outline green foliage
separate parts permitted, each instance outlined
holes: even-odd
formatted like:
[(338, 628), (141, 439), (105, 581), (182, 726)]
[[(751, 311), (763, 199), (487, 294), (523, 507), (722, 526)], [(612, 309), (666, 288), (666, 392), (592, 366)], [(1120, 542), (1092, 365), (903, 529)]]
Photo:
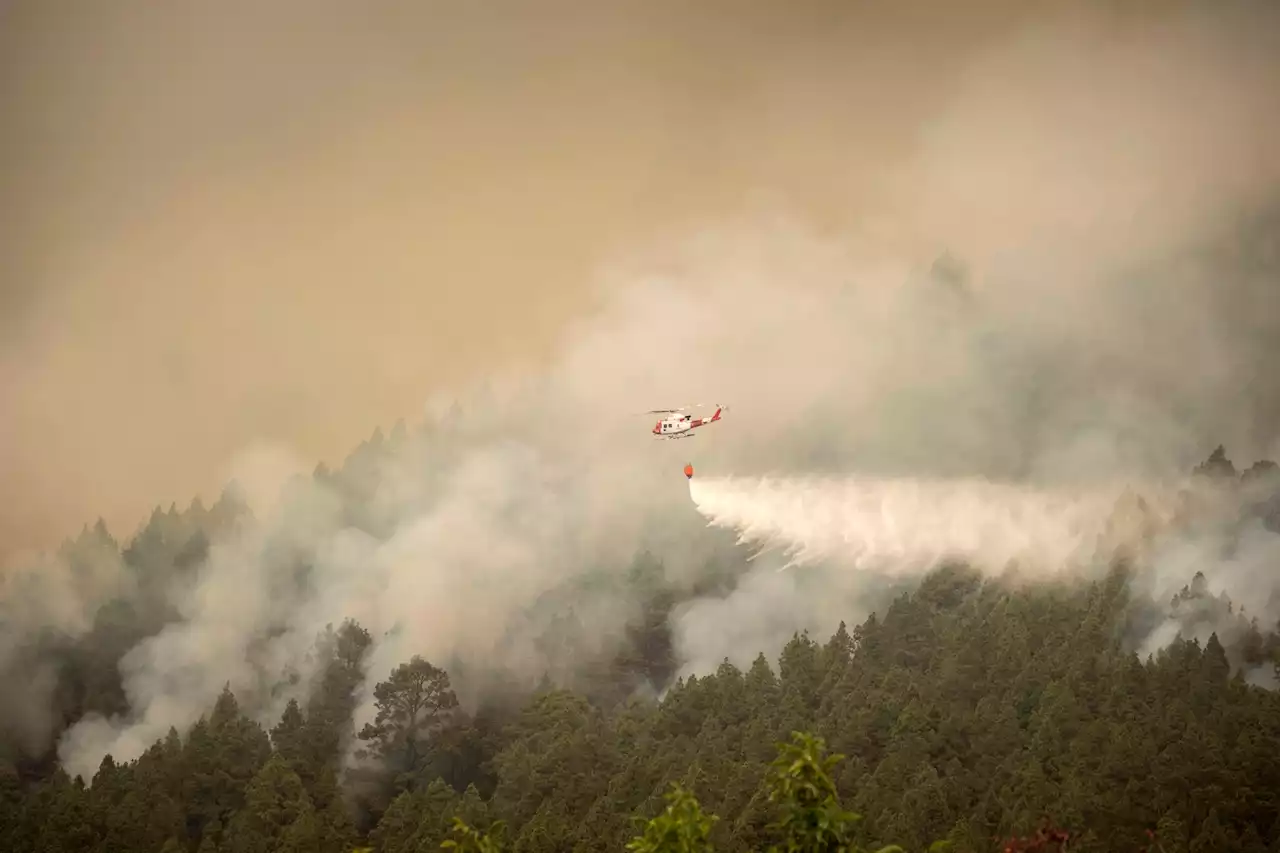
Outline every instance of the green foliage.
[(395, 668), (388, 680), (375, 685), (374, 695), (377, 712), (373, 722), (365, 725), (359, 734), (360, 739), (370, 744), (368, 754), (397, 771), (407, 782), (419, 771), (430, 754), (425, 744), (451, 721), (458, 704), (447, 673), (416, 655), (412, 660)]
[[(773, 826), (783, 835), (784, 841), (779, 849), (792, 853), (817, 853), (821, 851), (852, 851), (853, 828), (862, 816), (844, 809), (840, 804), (831, 771), (845, 756), (839, 755), (824, 756), (825, 744), (822, 739), (807, 733), (792, 732), (792, 742), (779, 744), (779, 755), (772, 764), (773, 772), (769, 799), (781, 807), (783, 818)], [(886, 853), (900, 848), (884, 848)]]
[[(805, 732), (792, 732), (792, 742), (779, 744), (779, 755), (772, 764), (773, 774), (769, 781), (769, 800), (781, 808), (784, 817), (770, 827), (782, 836), (782, 844), (770, 846), (770, 850), (791, 853), (860, 853), (852, 838), (853, 827), (862, 818), (842, 808), (831, 774), (832, 768), (844, 757), (839, 755), (825, 756), (825, 745), (821, 738)], [(692, 792), (678, 783), (672, 783), (664, 811), (647, 822), (644, 832), (625, 845), (633, 853), (711, 853), (711, 832), (720, 817), (706, 814)], [(879, 849), (876, 853), (902, 853), (903, 847), (889, 845)], [(931, 853), (945, 849), (949, 842), (939, 841), (930, 846)]]
[(486, 833), (472, 827), (459, 817), (453, 819), (453, 832), (458, 837), (441, 842), (441, 848), (455, 850), (459, 853), (503, 853), (504, 847), (502, 839), (506, 825), (500, 821), (494, 823)]
[(708, 853), (713, 849), (710, 840), (712, 828), (719, 820), (718, 816), (705, 814), (693, 793), (678, 783), (672, 783), (671, 789), (665, 796), (667, 804), (663, 812), (648, 821), (642, 834), (636, 837), (626, 845), (626, 849), (635, 853)]

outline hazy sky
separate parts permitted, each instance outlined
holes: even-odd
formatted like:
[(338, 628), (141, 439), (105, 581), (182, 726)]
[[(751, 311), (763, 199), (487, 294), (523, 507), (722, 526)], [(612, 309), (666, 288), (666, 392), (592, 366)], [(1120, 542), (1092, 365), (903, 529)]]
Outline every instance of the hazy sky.
[[(1020, 48), (1027, 3), (986, 0), (959, 8), (936, 2), (454, 3), (400, 0), (240, 0), (171, 5), (125, 0), (9, 0), (0, 5), (0, 542), (0, 550), (47, 542), (102, 514), (118, 533), (129, 533), (153, 505), (215, 494), (235, 454), (256, 439), (283, 440), (307, 458), (336, 460), (379, 424), (411, 419), (438, 388), (544, 357), (565, 320), (592, 308), (586, 291), (593, 271), (615, 254), (719, 217), (779, 204), (823, 227), (853, 227), (934, 249), (953, 240), (971, 254), (1000, 253), (1010, 223), (1057, 228), (1078, 212), (1099, 210), (1077, 168), (1055, 188), (1053, 210), (1010, 199), (1010, 161), (1052, 177), (1059, 161), (1094, 157), (1087, 133), (1070, 139), (991, 132), (1008, 115), (1035, 115), (1042, 102), (1026, 94), (1019, 51), (1052, 51), (1054, 27), (1106, 30), (1109, 78), (1080, 82), (1080, 56), (1034, 63), (1051, 91), (1058, 80), (1085, 122), (1108, 118), (1090, 99), (1124, 87), (1115, 62), (1130, 55), (1148, 83), (1176, 54), (1142, 55), (1142, 34), (1171, 16), (1170, 4), (1116, 3), (1040, 25)], [(1197, 94), (1183, 85), (1158, 90), (1147, 131), (1093, 179), (1133, 184), (1128, 201), (1149, 203), (1162, 157), (1206, 180), (1159, 199), (1170, 215), (1202, 209), (1200, 193), (1238, 196), (1257, 175), (1268, 133), (1219, 137), (1166, 120)], [(1231, 74), (1250, 79), (1274, 70), (1209, 29), (1189, 58), (1209, 89), (1237, 51)], [(1217, 98), (1203, 122), (1210, 129), (1256, 109)], [(1254, 25), (1232, 31), (1271, 40), (1275, 33)], [(983, 164), (954, 168), (980, 150)], [(1064, 186), (1080, 198), (1063, 206)]]

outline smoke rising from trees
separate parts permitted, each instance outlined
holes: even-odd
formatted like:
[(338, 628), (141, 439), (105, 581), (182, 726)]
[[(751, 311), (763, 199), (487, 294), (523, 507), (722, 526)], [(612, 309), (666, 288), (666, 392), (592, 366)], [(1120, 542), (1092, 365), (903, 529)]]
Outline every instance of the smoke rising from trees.
[[(1275, 216), (1266, 206), (1277, 188), (1274, 56), (1243, 34), (1253, 28), (1239, 16), (1210, 26), (1191, 13), (1130, 30), (1101, 19), (1032, 27), (983, 47), (897, 157), (853, 226), (829, 229), (779, 203), (782, 214), (719, 221), (617, 259), (599, 273), (599, 309), (568, 330), (547, 363), (493, 376), (419, 424), (374, 435), (338, 469), (314, 472), (294, 448), (256, 447), (233, 465), (238, 486), (188, 516), (158, 512), (123, 560), (101, 530), (80, 540), (96, 557), (57, 556), (54, 567), (5, 574), (3, 679), (32, 685), (13, 712), (34, 748), (68, 723), (59, 751), (70, 772), (91, 773), (106, 752), (127, 761), (170, 729), (188, 727), (228, 683), (256, 717), (272, 721), (318, 677), (307, 651), (324, 627), (355, 617), (374, 640), (355, 726), (373, 720), (373, 685), (415, 654), (450, 672), (464, 704), (502, 678), (533, 685), (547, 673), (567, 681), (627, 643), (627, 626), (643, 618), (636, 566), (660, 565), (644, 582), (681, 598), (670, 619), (678, 667), (700, 672), (730, 655), (752, 657), (801, 627), (823, 632), (879, 604), (895, 588), (874, 578), (854, 583), (832, 566), (778, 575), (776, 561), (745, 562), (728, 531), (707, 531), (678, 472), (688, 457), (707, 475), (848, 474), (900, 483), (986, 477), (1034, 494), (1179, 478), (1221, 442), (1243, 467), (1276, 451), (1280, 388), (1270, 377), (1280, 335)], [(43, 642), (73, 638), (98, 620), (128, 640), (123, 658), (84, 664), (121, 672), (124, 693), (115, 707), (79, 720), (56, 721)], [(1229, 558), (1197, 536), (1164, 553), (1180, 570), (1201, 564), (1210, 584), (1270, 594), (1262, 559), (1271, 542), (1257, 530), (1258, 547)], [(654, 443), (640, 411), (689, 402), (731, 402), (731, 414), (690, 441)], [(835, 99), (838, 63), (814, 73), (786, 62), (770, 88), (786, 122), (811, 128), (823, 113), (782, 95), (810, 91), (821, 104)], [(747, 139), (767, 122), (757, 114), (728, 128)], [(660, 691), (665, 685), (636, 679), (635, 691)], [(183, 565), (181, 577), (166, 576), (160, 565)], [(785, 524), (776, 506), (764, 523)]]

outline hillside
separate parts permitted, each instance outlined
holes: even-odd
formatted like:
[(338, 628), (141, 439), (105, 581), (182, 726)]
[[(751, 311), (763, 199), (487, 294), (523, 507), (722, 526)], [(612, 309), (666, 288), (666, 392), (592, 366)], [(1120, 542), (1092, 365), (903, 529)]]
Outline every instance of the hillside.
[[(130, 713), (124, 677), (136, 646), (178, 617), (164, 590), (200, 571), (214, 543), (249, 514), (232, 488), (213, 505), (160, 511), (121, 549), (100, 523), (64, 546), (62, 559), (86, 583), (114, 549), (132, 580), (93, 612), (86, 632), (43, 630), (8, 656), (8, 684), (27, 684), (5, 697), (5, 709), (35, 711), (37, 696), (52, 702), (51, 730), (8, 724), (0, 818), (0, 848), (50, 851), (344, 850), (365, 843), (384, 853), (438, 849), (455, 814), (481, 828), (501, 819), (516, 850), (621, 850), (639, 830), (632, 818), (657, 815), (670, 782), (681, 782), (717, 820), (709, 836), (717, 850), (759, 850), (772, 841), (778, 806), (767, 797), (769, 763), (792, 732), (810, 732), (843, 756), (831, 776), (845, 807), (864, 817), (854, 828), (858, 843), (922, 849), (935, 839), (950, 839), (958, 850), (993, 850), (996, 839), (1031, 834), (1046, 821), (1070, 833), (1072, 850), (1137, 850), (1157, 836), (1162, 850), (1268, 850), (1280, 844), (1280, 695), (1269, 689), (1280, 654), (1277, 626), (1257, 622), (1195, 574), (1175, 599), (1157, 604), (1134, 593), (1130, 568), (1116, 564), (1103, 582), (1012, 587), (959, 566), (945, 566), (865, 620), (818, 639), (799, 633), (782, 648), (762, 648), (749, 669), (725, 661), (713, 675), (677, 679), (668, 615), (692, 590), (673, 586), (652, 556), (603, 577), (640, 602), (618, 645), (572, 650), (585, 589), (606, 582), (589, 575), (538, 601), (551, 618), (528, 617), (548, 663), (539, 684), (494, 670), (468, 679), (465, 661), (432, 661), (418, 655), (369, 672), (375, 716), (356, 730), (357, 705), (377, 639), (355, 619), (327, 627), (310, 646), (311, 679), (266, 679), (257, 691), (224, 690), (188, 731), (172, 728), (132, 761), (104, 758), (93, 777), (75, 778), (59, 765), (55, 745), (73, 722)], [(379, 433), (337, 472), (316, 471), (360, 509), (361, 464), (407, 438), (399, 427), (388, 441)], [(1182, 626), (1184, 634), (1143, 660), (1132, 642), (1160, 618)], [(1230, 480), (1270, 470), (1265, 463), (1240, 476), (1219, 449), (1197, 472)], [(722, 565), (699, 581), (732, 587), (737, 557), (720, 551)], [(262, 710), (294, 688), (280, 715), (264, 722)], [(351, 512), (347, 523), (374, 527), (377, 519)], [(22, 613), (10, 608), (5, 625), (12, 634)], [(1253, 508), (1274, 525), (1272, 503)]]

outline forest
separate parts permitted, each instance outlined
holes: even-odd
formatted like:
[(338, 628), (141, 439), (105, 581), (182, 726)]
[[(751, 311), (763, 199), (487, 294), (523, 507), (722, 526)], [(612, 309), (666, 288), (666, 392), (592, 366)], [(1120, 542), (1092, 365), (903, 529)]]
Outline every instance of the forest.
[[(369, 671), (375, 637), (355, 619), (329, 625), (315, 638), (308, 656), (316, 676), (276, 719), (262, 721), (228, 685), (189, 731), (173, 728), (130, 761), (107, 755), (91, 778), (69, 774), (58, 761), (57, 735), (88, 714), (126, 715), (121, 658), (175, 616), (154, 582), (96, 608), (90, 629), (77, 637), (51, 630), (27, 638), (8, 657), (5, 708), (49, 676), (54, 730), (35, 742), (7, 724), (0, 760), (0, 849), (46, 853), (265, 853), (273, 851), (416, 853), (451, 845), (477, 851), (911, 850), (1280, 851), (1280, 695), (1272, 688), (1280, 662), (1280, 633), (1209, 587), (1198, 571), (1162, 610), (1188, 630), (1145, 659), (1133, 648), (1134, 624), (1153, 616), (1133, 590), (1132, 567), (1119, 560), (1098, 580), (1014, 586), (960, 565), (943, 565), (869, 617), (821, 638), (798, 632), (781, 648), (761, 649), (747, 669), (726, 661), (704, 677), (676, 677), (668, 618), (679, 597), (652, 581), (653, 561), (638, 560), (624, 575), (644, 606), (624, 645), (568, 680), (548, 677), (534, 687), (496, 684), (462, 702), (447, 663), (415, 655), (386, 671)], [(107, 548), (142, 580), (195, 572), (216, 537), (246, 511), (230, 490), (214, 506), (160, 511), (123, 547), (100, 522), (63, 546), (62, 557), (85, 570)], [(1238, 472), (1220, 447), (1193, 473), (1228, 481), (1274, 474), (1271, 462)], [(357, 730), (354, 724), (358, 687), (368, 679), (377, 713)], [(1272, 530), (1280, 530), (1280, 513), (1272, 500), (1251, 510)], [(637, 676), (665, 688), (659, 697), (635, 691)], [(1201, 625), (1230, 626), (1197, 638)], [(321, 468), (318, 479), (345, 476)]]

